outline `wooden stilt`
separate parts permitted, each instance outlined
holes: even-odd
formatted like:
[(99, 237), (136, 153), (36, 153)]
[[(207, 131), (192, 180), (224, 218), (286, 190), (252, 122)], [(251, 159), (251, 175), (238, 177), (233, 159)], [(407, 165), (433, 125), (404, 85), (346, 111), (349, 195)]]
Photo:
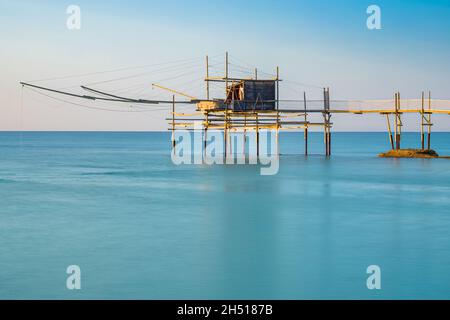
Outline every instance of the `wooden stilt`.
[[(206, 79), (209, 79), (209, 58), (207, 54), (206, 59)], [(206, 81), (206, 99), (209, 100), (210, 98), (210, 94), (209, 81)]]
[(324, 88), (324, 110), (323, 114), (324, 120), (324, 134), (325, 152), (327, 157), (331, 155), (331, 151), (330, 140), (331, 136), (330, 131), (330, 122), (329, 101), (329, 89)]
[(231, 125), (231, 115), (228, 119), (227, 123), (228, 123), (227, 129), (228, 137), (227, 135), (227, 140), (228, 156), (232, 156), (231, 142), (232, 138)]
[(228, 81), (229, 75), (228, 71), (229, 65), (228, 52), (226, 52), (225, 59), (225, 74), (226, 78), (225, 87), (225, 96), (226, 102), (225, 100), (226, 107), (225, 111), (224, 124), (224, 151), (225, 161), (227, 157), (227, 133), (228, 121), (227, 117), (228, 113)]
[(305, 123), (304, 130), (305, 150), (305, 154), (307, 157), (308, 153), (308, 132), (307, 115), (307, 107), (306, 96), (306, 92), (304, 92), (304, 119)]
[(401, 126), (400, 107), (400, 93), (396, 93), (395, 96), (395, 135), (396, 149), (399, 150), (401, 149)]
[(228, 123), (227, 112), (228, 114), (228, 104), (226, 107), (224, 121), (224, 152), (225, 160), (227, 157), (227, 145)]
[[(431, 118), (431, 113), (429, 113), (428, 116), (428, 124), (427, 139), (427, 149), (430, 150), (431, 148), (431, 125), (432, 127)], [(431, 91), (429, 91), (428, 98), (428, 109), (430, 112), (431, 108)]]
[(175, 151), (176, 146), (175, 135), (175, 95), (173, 95), (172, 108), (172, 146), (174, 153)]
[(308, 129), (306, 126), (304, 132), (305, 148), (305, 156), (308, 156)]
[(246, 151), (245, 153), (246, 147), (246, 135), (247, 119), (247, 115), (245, 112), (244, 117), (244, 121), (243, 138), (243, 148), (242, 152), (245, 157)]
[(203, 149), (203, 153), (206, 154), (207, 140), (207, 135), (208, 127), (205, 127), (204, 130), (204, 140)]
[(389, 138), (391, 146), (391, 148), (393, 151), (395, 147), (394, 146), (394, 140), (392, 135), (391, 126), (390, 122), (389, 115), (390, 114), (386, 113), (387, 126), (388, 130)]
[(328, 156), (331, 156), (331, 125), (328, 129)]
[(330, 92), (328, 87), (327, 90), (327, 116), (328, 134), (328, 156), (331, 156), (331, 122), (330, 103)]
[(233, 146), (232, 142), (233, 138), (231, 127), (231, 123), (230, 126), (230, 128), (228, 130), (228, 137), (229, 151), (229, 155), (232, 156), (233, 154)]
[(276, 134), (276, 154), (279, 155), (280, 151), (279, 142), (279, 138), (280, 120), (279, 101), (279, 67), (277, 66), (276, 70), (276, 74), (277, 78), (276, 79), (276, 101), (277, 115)]
[(401, 149), (402, 130), (402, 120), (400, 112), (400, 107), (401, 109), (400, 103), (401, 99), (400, 98), (400, 91), (397, 95), (397, 100), (398, 106), (397, 110), (398, 122), (398, 127), (399, 125), (397, 132), (398, 136), (398, 140), (397, 145), (398, 143), (397, 149)]
[(422, 90), (421, 105), (421, 149), (424, 150), (425, 148), (425, 142), (424, 125), (424, 115), (425, 117), (424, 110), (424, 93)]
[(208, 122), (209, 117), (208, 116), (208, 112), (206, 112), (205, 115), (204, 133), (204, 138), (203, 151), (206, 156), (207, 139), (207, 135), (209, 124), (209, 120)]
[(259, 120), (258, 113), (256, 110), (256, 136), (257, 158), (259, 158)]
[(397, 113), (397, 93), (395, 93), (394, 103), (395, 103), (394, 124), (394, 135), (396, 148), (397, 150), (397, 127), (398, 129), (397, 120), (398, 122)]
[(324, 129), (324, 137), (325, 151), (325, 155), (328, 156), (328, 148), (327, 137), (326, 130), (327, 132), (326, 115), (326, 90), (327, 89), (323, 88), (324, 106), (323, 116), (324, 120), (324, 125), (323, 123)]

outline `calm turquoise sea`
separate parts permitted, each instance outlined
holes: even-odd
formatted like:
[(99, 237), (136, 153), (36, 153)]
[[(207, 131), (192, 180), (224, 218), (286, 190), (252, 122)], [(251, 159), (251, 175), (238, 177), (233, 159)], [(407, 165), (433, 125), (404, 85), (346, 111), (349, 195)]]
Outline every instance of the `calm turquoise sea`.
[[(0, 133), (0, 299), (80, 298), (169, 299), (376, 299), (384, 298), (405, 299), (425, 298), (450, 299), (450, 159), (379, 159), (376, 154), (388, 149), (386, 133), (333, 133), (333, 158), (323, 157), (323, 137), (319, 133), (311, 135), (311, 157), (303, 157), (303, 134), (291, 133), (282, 135), (280, 172), (274, 176), (260, 176), (258, 166), (174, 166), (170, 157), (170, 136), (166, 133)], [(80, 265), (82, 290), (74, 291), (66, 290), (66, 267)], [(370, 264), (381, 267), (381, 290), (368, 290), (366, 269)], [(450, 133), (433, 133), (432, 145), (440, 153), (450, 155)], [(406, 133), (403, 146), (418, 147), (419, 134)]]

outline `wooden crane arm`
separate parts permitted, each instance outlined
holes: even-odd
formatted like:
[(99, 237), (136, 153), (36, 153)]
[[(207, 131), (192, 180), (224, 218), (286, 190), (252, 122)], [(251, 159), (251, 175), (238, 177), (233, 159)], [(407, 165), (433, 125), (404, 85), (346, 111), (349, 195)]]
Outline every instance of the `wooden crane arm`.
[(186, 97), (192, 100), (201, 100), (197, 98), (189, 95), (172, 89), (156, 84), (152, 84), (152, 87), (156, 87), (160, 89), (168, 91), (173, 93), (179, 95)]

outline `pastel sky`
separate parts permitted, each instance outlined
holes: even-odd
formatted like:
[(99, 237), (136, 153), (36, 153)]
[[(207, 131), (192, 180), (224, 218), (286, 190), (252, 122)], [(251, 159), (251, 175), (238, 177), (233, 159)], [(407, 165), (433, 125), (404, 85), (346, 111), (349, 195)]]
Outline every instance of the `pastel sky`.
[[(433, 98), (450, 99), (450, 0), (347, 0), (297, 1), (233, 0), (98, 1), (74, 0), (70, 1), (0, 0), (0, 130), (163, 130), (167, 127), (164, 118), (169, 115), (169, 108), (159, 107), (149, 112), (111, 112), (78, 107), (26, 90), (22, 91), (19, 82), (93, 73), (137, 66), (143, 67), (87, 76), (41, 81), (35, 83), (80, 93), (79, 85), (93, 83), (96, 88), (118, 92), (130, 86), (129, 95), (170, 99), (170, 93), (152, 91), (151, 83), (158, 81), (166, 85), (173, 85), (196, 95), (204, 94), (201, 78), (204, 72), (203, 57), (209, 53), (214, 68), (222, 67), (223, 52), (229, 51), (236, 68), (257, 66), (261, 72), (273, 73), (278, 64), (284, 81), (281, 86), (282, 97), (292, 99), (300, 97), (305, 89), (311, 98), (320, 97), (320, 87), (330, 87), (332, 99), (390, 99), (398, 89), (403, 97), (419, 98), (422, 90), (432, 90)], [(384, 130), (384, 120), (378, 115), (364, 117), (358, 116), (342, 116), (335, 119), (335, 130)], [(381, 8), (382, 30), (370, 30), (366, 27), (367, 7), (375, 3)], [(68, 30), (66, 26), (67, 15), (66, 10), (69, 5), (78, 5), (81, 9), (81, 30)], [(152, 65), (181, 60), (189, 61), (164, 73), (152, 74)], [(435, 130), (450, 131), (450, 117), (440, 116), (436, 121)], [(417, 130), (417, 119), (408, 117), (406, 130)], [(173, 80), (183, 72), (183, 65), (188, 74), (183, 82)], [(110, 82), (104, 82), (110, 78), (126, 78)], [(70, 100), (84, 105), (90, 102)]]

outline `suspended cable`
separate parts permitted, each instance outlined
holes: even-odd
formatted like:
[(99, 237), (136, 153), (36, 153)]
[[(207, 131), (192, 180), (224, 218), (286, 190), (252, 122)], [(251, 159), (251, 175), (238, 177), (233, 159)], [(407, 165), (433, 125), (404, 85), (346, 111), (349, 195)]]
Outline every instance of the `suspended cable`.
[(92, 82), (93, 83), (88, 83), (88, 85), (92, 85), (101, 84), (119, 81), (122, 80), (126, 80), (140, 77), (145, 76), (150, 74), (154, 74), (162, 71), (166, 71), (174, 69), (176, 70), (182, 68), (186, 69), (185, 68), (190, 65), (195, 66), (201, 64), (196, 62), (196, 64), (192, 65), (192, 63), (186, 64), (181, 64), (176, 66), (172, 66), (167, 68), (160, 69), (132, 75), (128, 76), (119, 77), (102, 81)]
[(105, 96), (114, 98), (119, 99), (115, 101), (122, 102), (131, 102), (136, 103), (155, 104), (164, 103), (164, 101), (145, 100), (143, 99), (132, 99), (119, 96), (111, 94), (101, 91), (86, 87), (87, 86), (81, 86), (82, 89), (88, 91)]
[(154, 64), (147, 65), (128, 67), (120, 68), (102, 71), (88, 73), (71, 75), (42, 79), (34, 80), (29, 82), (38, 82), (49, 81), (67, 79), (72, 78), (83, 77), (102, 74), (111, 73), (130, 70), (137, 69), (139, 69), (151, 67), (155, 67), (165, 65), (191, 61), (200, 60), (200, 58), (190, 58), (192, 59), (174, 60), (176, 61)]
[(96, 106), (90, 106), (78, 103), (77, 103), (63, 99), (58, 98), (51, 95), (46, 94), (37, 90), (31, 89), (33, 88), (27, 88), (30, 90), (38, 94), (49, 98), (54, 100), (72, 105), (79, 107), (82, 107), (88, 109), (106, 111), (110, 112), (131, 113), (135, 113), (152, 112), (156, 111), (163, 110), (163, 108), (158, 109), (146, 110), (119, 110), (104, 108)]

